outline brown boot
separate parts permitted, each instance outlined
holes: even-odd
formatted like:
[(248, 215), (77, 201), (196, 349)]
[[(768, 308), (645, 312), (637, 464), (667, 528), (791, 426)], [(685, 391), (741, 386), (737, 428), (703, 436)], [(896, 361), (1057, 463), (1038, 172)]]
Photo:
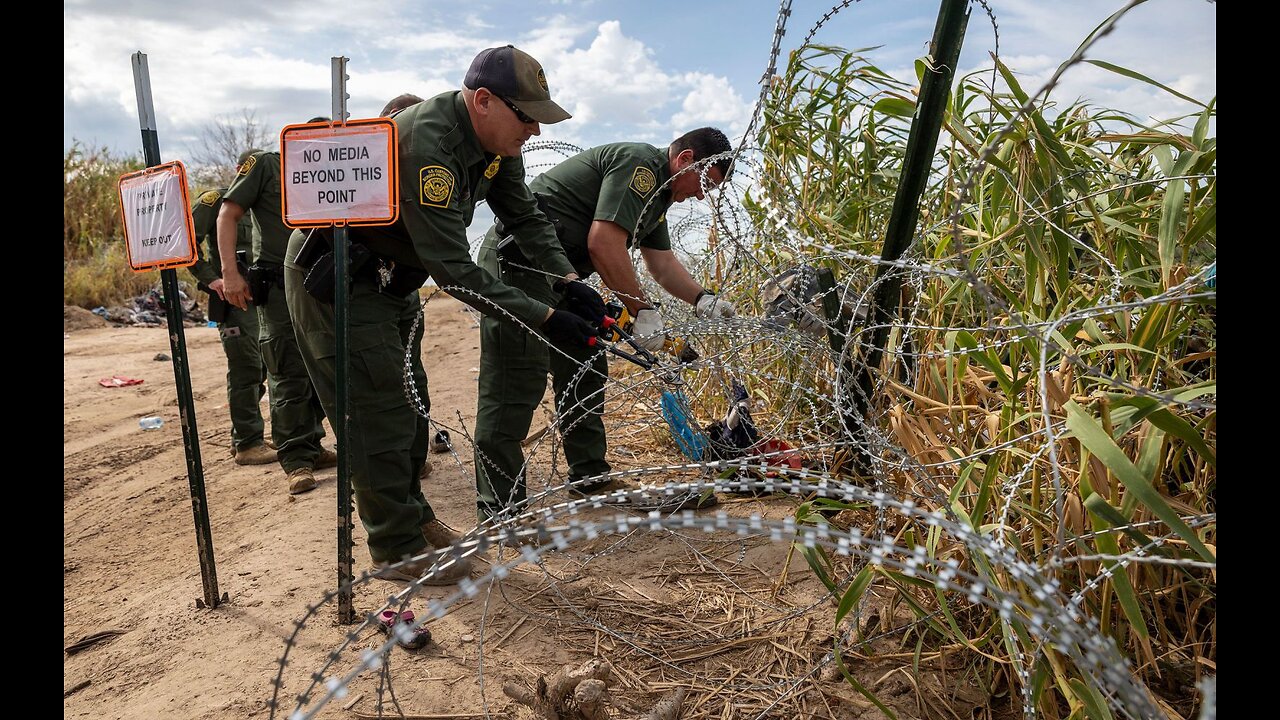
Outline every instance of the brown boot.
[(438, 519), (434, 519), (425, 523), (421, 527), (423, 535), (431, 547), (438, 549), (448, 548), (457, 542), (461, 540), (461, 535)]
[(419, 477), (420, 480), (425, 480), (433, 471), (433, 466), (429, 460), (424, 462), (424, 464), (420, 472)]
[(234, 462), (239, 465), (257, 465), (274, 463), (278, 461), (278, 456), (276, 450), (267, 448), (264, 444), (259, 444), (237, 450), (234, 453)]
[[(375, 562), (376, 576), (385, 579), (412, 582), (418, 581), (437, 561), (441, 561), (442, 553), (436, 552), (428, 552), (430, 548), (423, 548), (428, 554), (395, 567), (395, 562)], [(423, 581), (424, 585), (451, 585), (470, 575), (471, 563), (469, 559), (454, 560), (448, 567), (438, 569), (433, 576)]]
[(289, 494), (294, 495), (304, 493), (315, 489), (317, 485), (312, 468), (300, 467), (288, 473), (287, 478), (289, 482)]
[(324, 469), (338, 466), (338, 456), (336, 452), (327, 448), (322, 447), (320, 452), (314, 462), (314, 469)]
[(264, 445), (273, 450), (279, 450), (276, 444), (271, 438), (266, 438), (263, 442)]

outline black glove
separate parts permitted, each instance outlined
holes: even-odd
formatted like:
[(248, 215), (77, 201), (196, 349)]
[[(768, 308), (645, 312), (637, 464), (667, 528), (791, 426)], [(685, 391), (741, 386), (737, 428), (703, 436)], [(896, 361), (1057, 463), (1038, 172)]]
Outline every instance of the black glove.
[(561, 278), (553, 284), (553, 289), (564, 294), (564, 299), (559, 306), (575, 314), (594, 326), (598, 326), (602, 323), (605, 313), (604, 303), (600, 295), (586, 283), (576, 280), (570, 281)]
[(565, 310), (555, 309), (552, 314), (542, 325), (543, 331), (552, 342), (565, 347), (589, 347), (594, 345), (596, 341), (596, 329), (577, 315)]

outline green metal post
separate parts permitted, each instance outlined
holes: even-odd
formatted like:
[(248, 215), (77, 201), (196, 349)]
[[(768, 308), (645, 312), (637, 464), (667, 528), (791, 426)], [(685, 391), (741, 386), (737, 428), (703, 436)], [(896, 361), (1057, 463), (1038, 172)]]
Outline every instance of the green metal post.
[[(162, 269), (161, 279), (182, 430), (203, 586), (203, 607), (213, 608), (227, 599), (219, 595), (215, 562), (191, 383), (176, 270)], [(145, 161), (148, 168), (161, 164), (146, 56), (142, 51), (132, 54), (132, 61)]]
[[(930, 46), (930, 65), (924, 76), (913, 122), (908, 140), (900, 184), (896, 195), (881, 257), (885, 261), (897, 261), (910, 245), (918, 223), (920, 198), (927, 182), (969, 16), (969, 0), (942, 0), (938, 19)], [(876, 273), (876, 287), (867, 316), (868, 326), (873, 327), (871, 342), (863, 358), (856, 391), (849, 405), (860, 422), (867, 414), (874, 383), (874, 371), (880, 364), (892, 322), (896, 318), (901, 300), (901, 269), (881, 264)], [(870, 460), (864, 448), (860, 456), (865, 464)]]
[[(335, 244), (334, 249), (336, 290), (335, 294), (336, 356), (336, 390), (335, 409), (338, 417), (330, 420), (339, 424), (338, 451), (338, 618), (340, 623), (351, 624), (356, 622), (353, 600), (353, 548), (352, 491), (349, 473), (348, 441), (350, 428), (348, 406), (349, 355), (348, 351), (349, 329), (349, 280), (348, 276), (349, 258), (348, 228), (343, 224), (335, 228)], [(332, 79), (332, 123), (346, 125), (346, 57), (332, 57), (331, 61)]]

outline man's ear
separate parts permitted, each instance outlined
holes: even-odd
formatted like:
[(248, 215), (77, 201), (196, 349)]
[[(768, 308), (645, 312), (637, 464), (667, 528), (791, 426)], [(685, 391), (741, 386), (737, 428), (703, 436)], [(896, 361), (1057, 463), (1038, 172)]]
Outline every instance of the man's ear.
[(487, 115), (490, 109), (489, 105), (492, 94), (487, 88), (481, 87), (474, 91), (473, 102), (479, 113)]
[(677, 169), (683, 169), (694, 163), (694, 150), (691, 148), (686, 148), (678, 153), (677, 158)]

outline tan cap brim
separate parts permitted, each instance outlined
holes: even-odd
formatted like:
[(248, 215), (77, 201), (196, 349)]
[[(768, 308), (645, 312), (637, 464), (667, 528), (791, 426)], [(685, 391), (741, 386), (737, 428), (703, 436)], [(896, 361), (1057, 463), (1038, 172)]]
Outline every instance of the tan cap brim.
[(511, 99), (512, 104), (516, 105), (521, 111), (541, 124), (554, 124), (573, 117), (569, 113), (552, 100), (519, 100)]

